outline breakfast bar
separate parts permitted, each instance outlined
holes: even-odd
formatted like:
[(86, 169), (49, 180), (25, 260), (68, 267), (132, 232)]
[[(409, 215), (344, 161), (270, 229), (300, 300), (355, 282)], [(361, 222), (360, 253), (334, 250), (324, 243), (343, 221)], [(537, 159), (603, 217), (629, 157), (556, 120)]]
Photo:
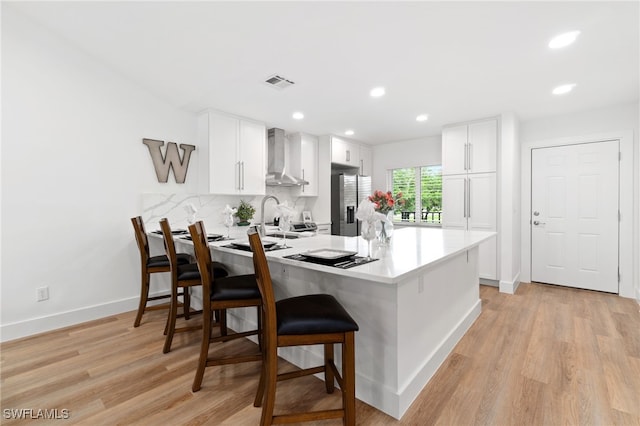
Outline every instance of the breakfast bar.
[[(481, 312), (481, 302), (479, 295), (478, 244), (495, 236), (492, 232), (475, 232), (414, 227), (397, 229), (389, 245), (379, 245), (374, 242), (371, 254), (375, 261), (345, 267), (306, 262), (296, 255), (320, 250), (330, 252), (351, 252), (363, 257), (368, 254), (367, 242), (360, 237), (345, 237), (325, 235), (285, 240), (289, 248), (266, 251), (274, 285), (277, 299), (315, 293), (333, 294), (361, 327), (356, 334), (356, 397), (397, 419), (401, 417), (453, 348)], [(231, 246), (229, 241), (210, 242), (214, 259), (227, 265), (233, 274), (253, 273), (252, 253)], [(279, 356), (300, 367), (308, 367), (322, 362), (322, 347), (280, 348)], [(228, 314), (229, 326), (238, 332), (256, 328), (255, 309), (236, 309)], [(191, 242), (176, 237), (176, 242), (188, 250)], [(236, 243), (246, 239), (242, 232), (236, 232)], [(337, 362), (341, 363), (338, 347)]]

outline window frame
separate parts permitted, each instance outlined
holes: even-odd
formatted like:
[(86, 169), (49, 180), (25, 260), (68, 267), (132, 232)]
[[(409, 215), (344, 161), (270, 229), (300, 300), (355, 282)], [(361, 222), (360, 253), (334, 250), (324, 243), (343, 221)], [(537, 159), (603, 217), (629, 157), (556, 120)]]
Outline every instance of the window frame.
[[(393, 220), (394, 226), (413, 226), (442, 228), (442, 222), (438, 223), (430, 223), (421, 221), (422, 203), (422, 180), (421, 169), (427, 167), (442, 167), (442, 164), (429, 164), (427, 165), (415, 166), (399, 167), (392, 169), (387, 169), (386, 174), (386, 191), (393, 191), (393, 174), (394, 170), (403, 169), (414, 169), (415, 188), (417, 196), (415, 201), (414, 222)], [(415, 216), (420, 212), (420, 220), (415, 220)]]

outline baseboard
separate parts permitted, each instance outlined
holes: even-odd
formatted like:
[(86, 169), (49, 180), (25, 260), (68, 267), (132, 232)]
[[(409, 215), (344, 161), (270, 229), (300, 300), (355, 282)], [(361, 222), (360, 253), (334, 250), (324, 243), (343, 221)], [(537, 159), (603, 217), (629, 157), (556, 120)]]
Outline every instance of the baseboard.
[(518, 273), (514, 279), (515, 280), (511, 281), (500, 280), (499, 285), (499, 290), (501, 293), (514, 294), (515, 294), (516, 291), (520, 283), (520, 274)]
[(499, 286), (499, 282), (495, 280), (490, 279), (480, 278), (478, 282), (482, 285), (490, 286), (498, 288)]
[[(121, 313), (137, 310), (139, 302), (139, 297), (132, 297), (102, 304), (90, 306), (49, 315), (1, 325), (0, 328), (0, 341), (5, 342), (46, 332), (62, 328), (67, 327)], [(156, 294), (150, 296), (162, 295), (167, 293), (160, 292)], [(154, 303), (167, 303), (162, 300)], [(154, 304), (150, 302), (149, 305)]]

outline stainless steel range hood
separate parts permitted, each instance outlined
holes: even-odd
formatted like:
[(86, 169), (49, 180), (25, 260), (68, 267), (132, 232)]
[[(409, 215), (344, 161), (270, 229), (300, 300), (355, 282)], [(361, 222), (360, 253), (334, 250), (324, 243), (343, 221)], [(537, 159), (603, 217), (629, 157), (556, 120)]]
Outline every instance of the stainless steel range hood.
[(268, 171), (266, 177), (266, 186), (288, 186), (286, 187), (307, 185), (309, 182), (291, 175), (286, 172), (285, 155), (285, 135), (284, 130), (276, 128), (272, 128), (268, 130)]

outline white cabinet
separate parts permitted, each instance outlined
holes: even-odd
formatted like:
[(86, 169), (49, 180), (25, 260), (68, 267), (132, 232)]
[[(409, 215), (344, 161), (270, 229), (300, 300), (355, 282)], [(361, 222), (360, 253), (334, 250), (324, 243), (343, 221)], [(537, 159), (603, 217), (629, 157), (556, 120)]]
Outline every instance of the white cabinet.
[[(443, 216), (442, 225), (443, 229), (455, 229), (475, 231), (485, 231), (496, 232), (497, 226), (496, 173), (490, 173), (442, 176), (442, 204)], [(496, 237), (480, 245), (480, 277), (488, 279), (497, 280), (497, 264)]]
[(467, 175), (442, 176), (442, 227), (446, 229), (455, 229), (466, 230), (468, 225), (466, 213), (467, 191)]
[(217, 112), (209, 111), (201, 122), (206, 122), (206, 127), (201, 124), (199, 139), (208, 147), (201, 152), (209, 152), (206, 157), (208, 168), (208, 192), (216, 194), (230, 194), (265, 195), (266, 126), (262, 123)]
[(372, 149), (368, 146), (356, 142), (343, 139), (334, 136), (330, 136), (331, 146), (331, 163), (335, 165), (357, 168), (360, 175), (370, 176), (372, 173)]
[(349, 167), (360, 167), (359, 158), (359, 152), (360, 146), (356, 143), (333, 136), (331, 136), (331, 163)]
[[(442, 191), (443, 229), (475, 230), (496, 232), (497, 228), (497, 175), (496, 171), (497, 157), (497, 120), (493, 119), (452, 126), (448, 126), (443, 129), (442, 145), (443, 165)], [(497, 237), (492, 239), (480, 245), (480, 278), (497, 280)]]
[(453, 126), (443, 128), (442, 141), (442, 156), (443, 160), (442, 171), (443, 175), (471, 173), (496, 172), (497, 154), (497, 119), (488, 120)]
[(360, 145), (359, 154), (359, 170), (360, 168), (359, 174), (365, 176), (372, 176), (372, 158), (373, 156), (371, 147), (363, 145)]
[(318, 138), (304, 133), (297, 133), (289, 136), (290, 162), (289, 173), (296, 177), (301, 178), (309, 182), (309, 184), (294, 188), (292, 194), (296, 196), (318, 196), (318, 188), (319, 184), (318, 175)]

